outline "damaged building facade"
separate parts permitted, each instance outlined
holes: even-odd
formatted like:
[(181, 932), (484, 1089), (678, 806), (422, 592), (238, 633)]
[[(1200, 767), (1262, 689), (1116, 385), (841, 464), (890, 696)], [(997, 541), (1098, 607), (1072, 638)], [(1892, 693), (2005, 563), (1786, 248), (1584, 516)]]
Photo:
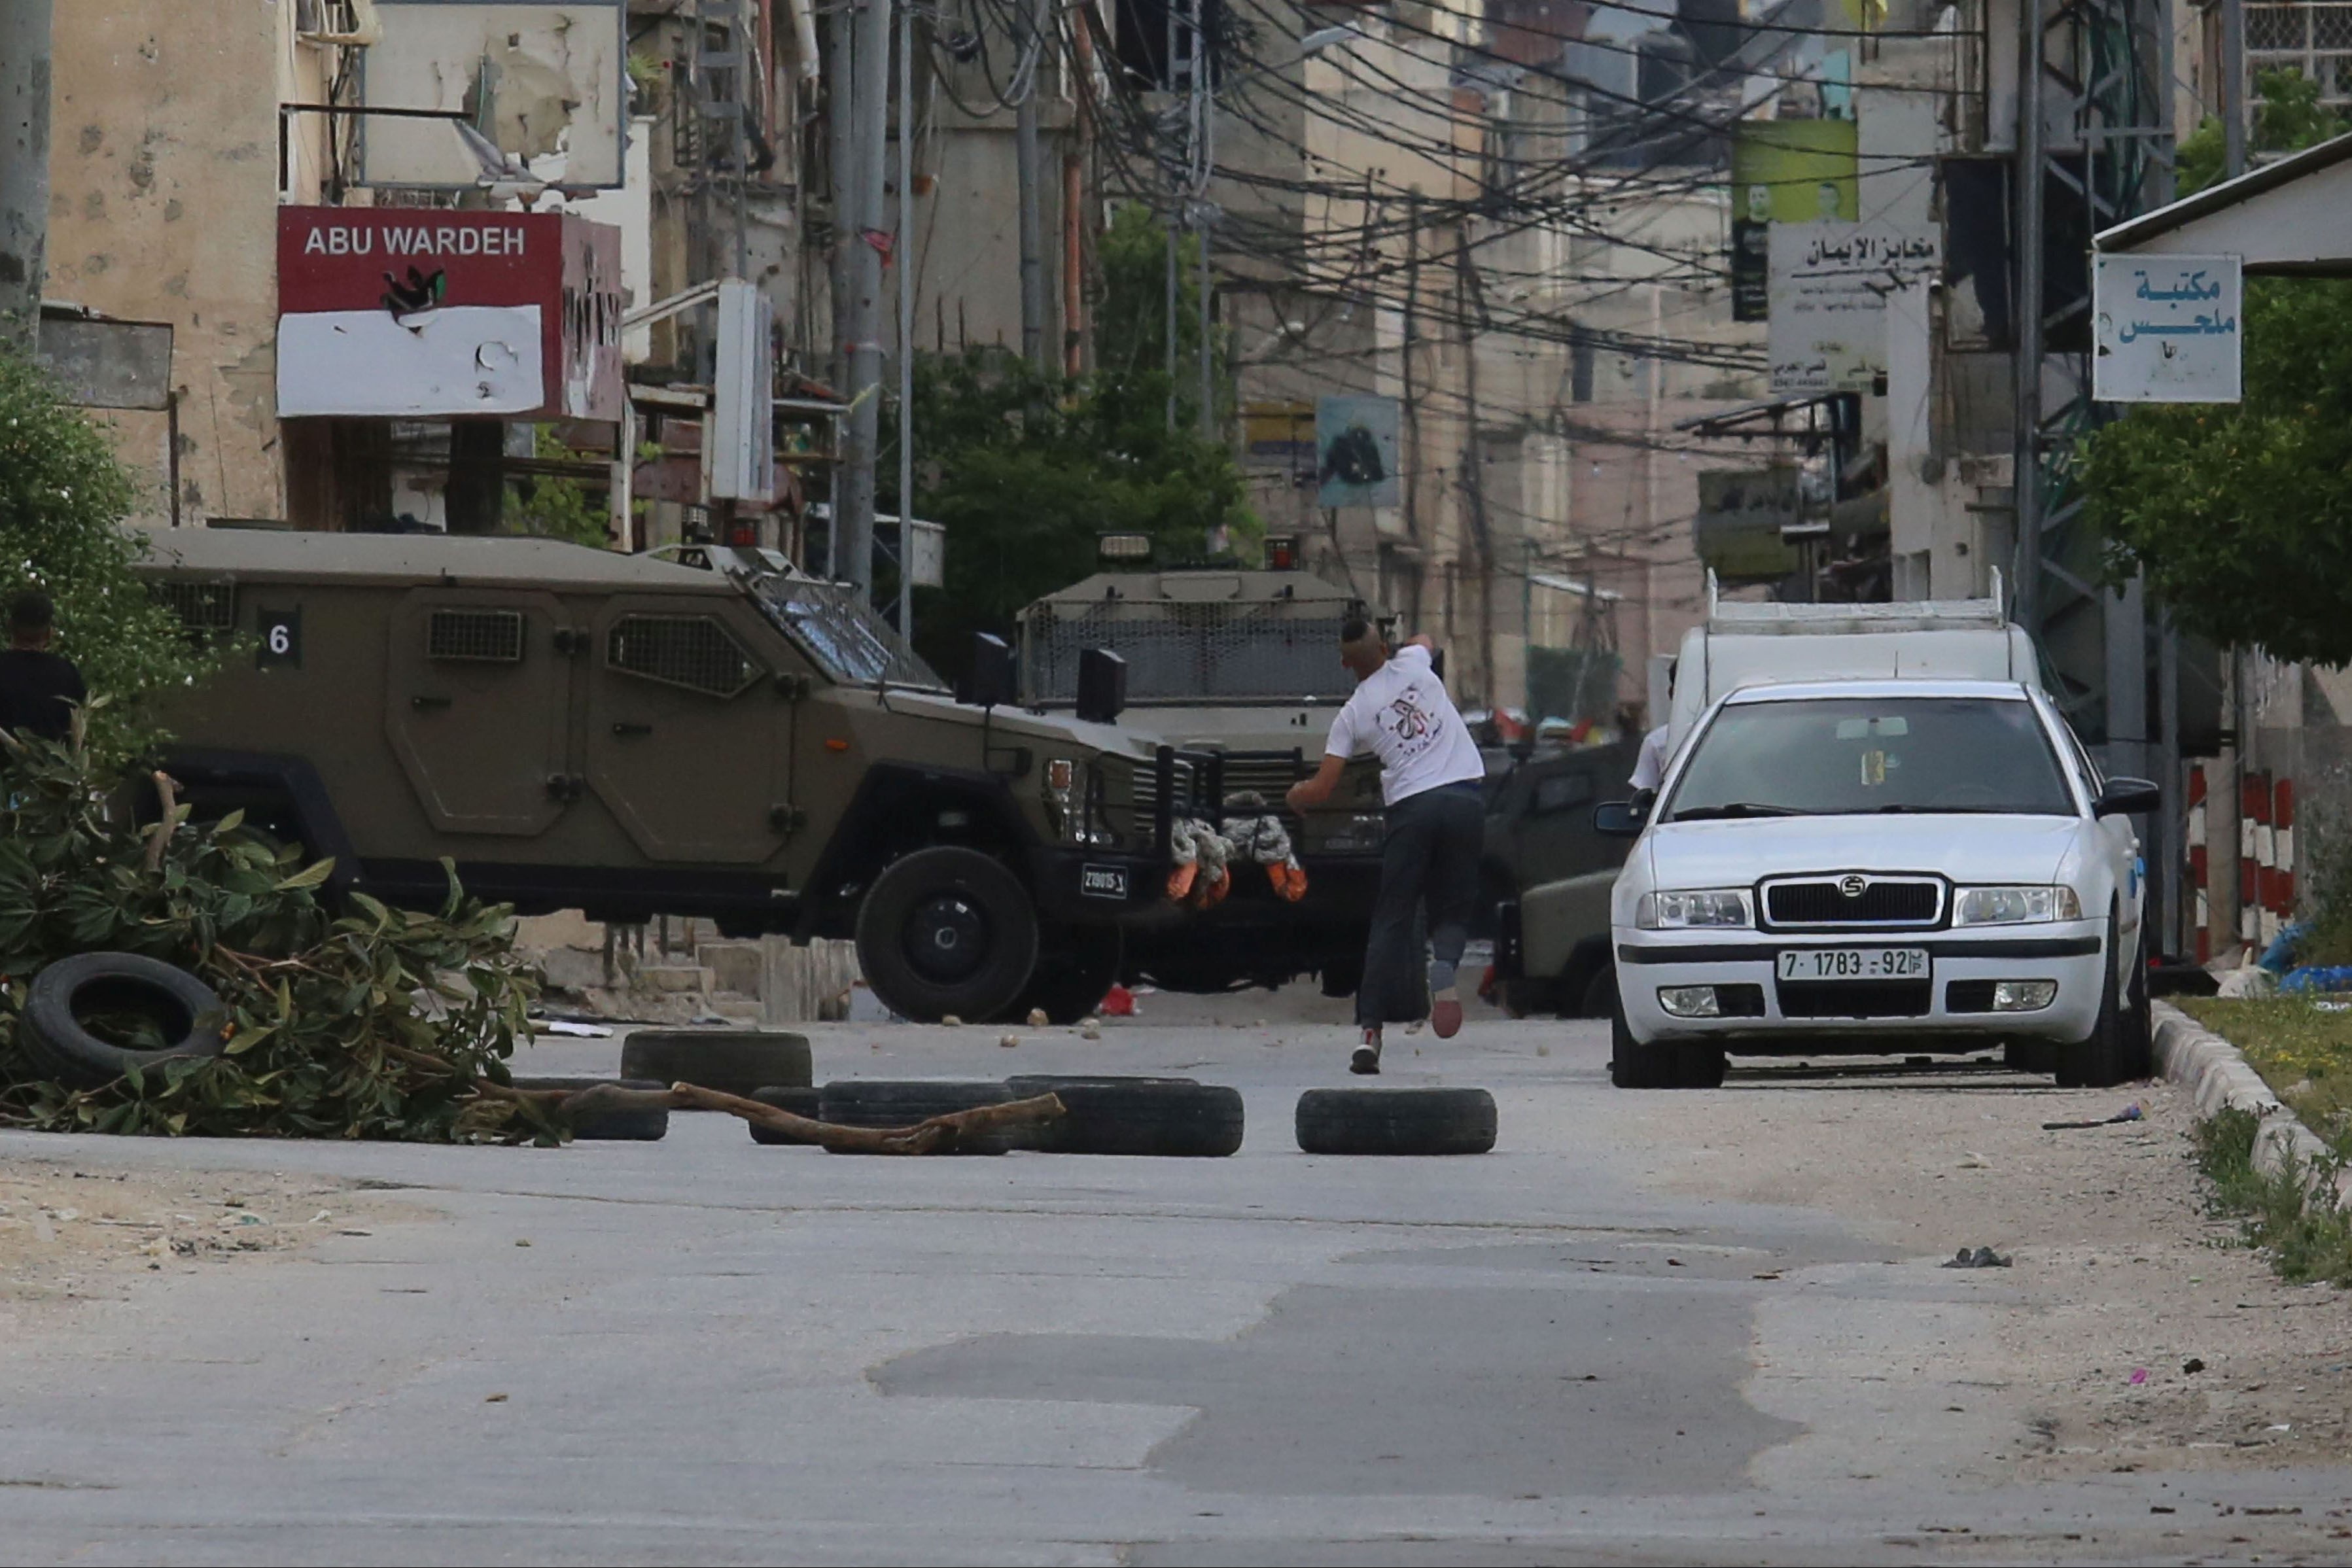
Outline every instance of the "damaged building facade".
[[(140, 482), (141, 525), (542, 531), (639, 549), (712, 528), (703, 440), (723, 333), (753, 334), (786, 403), (772, 433), (773, 476), (724, 509), (764, 543), (791, 547), (831, 495), (845, 357), (832, 313), (835, 266), (857, 238), (840, 223), (826, 65), (844, 42), (806, 0), (241, 0), (165, 7), (96, 0), (56, 11), (45, 354), (100, 416)], [(1022, 340), (1013, 116), (1001, 92), (1017, 43), (992, 21), (966, 36), (944, 20), (911, 115), (913, 231), (880, 240), (915, 275), (919, 350)], [(1070, 50), (1049, 48), (1039, 65), (1047, 341), (1073, 370), (1085, 361), (1080, 277), (1095, 241)], [(765, 305), (722, 319), (712, 284), (743, 278)]]

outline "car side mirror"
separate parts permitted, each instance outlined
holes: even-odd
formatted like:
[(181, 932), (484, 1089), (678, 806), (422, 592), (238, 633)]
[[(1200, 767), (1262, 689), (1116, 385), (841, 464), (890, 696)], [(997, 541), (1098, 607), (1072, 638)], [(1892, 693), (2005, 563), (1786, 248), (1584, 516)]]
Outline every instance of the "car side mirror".
[(1003, 639), (986, 632), (976, 632), (973, 637), (971, 664), (969, 681), (969, 702), (986, 708), (1012, 704), (1016, 695), (1013, 651)]
[(2102, 818), (2116, 815), (2137, 815), (2153, 812), (2161, 808), (2161, 791), (2158, 784), (2143, 779), (2118, 777), (2108, 780), (2094, 805), (2094, 815)]
[(1127, 685), (1127, 663), (1119, 654), (1105, 647), (1084, 648), (1079, 656), (1076, 686), (1076, 716), (1083, 722), (1114, 723), (1125, 706)]
[(1592, 823), (1594, 831), (1601, 836), (1625, 838), (1637, 838), (1643, 830), (1644, 813), (1633, 800), (1601, 802), (1593, 810)]

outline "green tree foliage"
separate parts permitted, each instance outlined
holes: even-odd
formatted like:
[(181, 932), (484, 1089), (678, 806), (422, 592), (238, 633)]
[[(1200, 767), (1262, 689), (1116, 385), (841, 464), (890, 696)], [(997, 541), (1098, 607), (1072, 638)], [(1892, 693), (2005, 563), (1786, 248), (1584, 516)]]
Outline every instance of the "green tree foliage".
[[(1003, 348), (975, 348), (955, 356), (919, 356), (915, 375), (916, 517), (945, 525), (948, 541), (943, 590), (918, 589), (914, 600), (918, 650), (949, 674), (965, 667), (971, 633), (984, 630), (1010, 638), (1019, 608), (1095, 570), (1098, 533), (1149, 533), (1160, 560), (1201, 559), (1219, 528), (1245, 536), (1257, 526), (1247, 506), (1245, 479), (1226, 443), (1201, 438), (1182, 400), (1175, 431), (1166, 422), (1168, 382), (1161, 361), (1163, 243), (1155, 225), (1127, 209), (1103, 243), (1107, 290), (1098, 318), (1098, 371), (1076, 379), (1037, 367)], [(880, 510), (897, 513), (895, 417), (885, 417)], [(885, 580), (878, 590), (887, 601), (896, 587)], [(1179, 347), (1198, 340), (1187, 325)]]
[(49, 594), (58, 611), (58, 650), (76, 661), (90, 691), (114, 699), (95, 716), (90, 742), (100, 757), (122, 759), (153, 737), (148, 698), (194, 679), (209, 663), (184, 634), (177, 614), (155, 600), (131, 570), (147, 548), (140, 531), (123, 527), (138, 498), (134, 480), (114, 455), (102, 431), (62, 396), (46, 373), (21, 359), (0, 351), (0, 606), (28, 587)]
[[(119, 810), (124, 781), (97, 768), (79, 741), (11, 743), (0, 780), (0, 1123), (63, 1131), (444, 1139), (485, 1135), (559, 1136), (548, 1112), (478, 1092), (479, 1079), (499, 1083), (538, 983), (536, 970), (514, 949), (511, 911), (466, 897), (452, 875), (446, 900), (436, 913), (395, 912), (359, 895), (348, 917), (331, 918), (317, 897), (331, 871), (244, 828), (237, 814), (198, 825), (179, 807), (166, 823), (137, 825)], [(194, 972), (222, 997), (229, 1047), (222, 1058), (170, 1061), (102, 1087), (78, 1092), (44, 1080), (20, 1042), (28, 978), (53, 959), (89, 950), (141, 953)], [(163, 1045), (124, 1027), (124, 1043)]]
[[(608, 547), (610, 521), (603, 486), (593, 489), (579, 478), (537, 475), (514, 482), (502, 521), (506, 531), (558, 538), (599, 549)], [(553, 425), (542, 424), (534, 427), (534, 455), (540, 459), (577, 460), (583, 455), (561, 441)]]
[[(2181, 627), (2226, 645), (2260, 645), (2278, 657), (2336, 664), (2352, 658), (2352, 576), (2345, 570), (2347, 541), (2352, 541), (2352, 282), (2330, 279), (2249, 279), (2241, 323), (2244, 402), (2229, 405), (2141, 405), (2098, 431), (2084, 444), (2081, 475), (2091, 516), (2107, 540), (2116, 576), (2145, 570), (2151, 588)], [(2249, 141), (2263, 151), (2295, 151), (2343, 132), (2344, 120), (2317, 102), (2317, 85), (2284, 69), (2262, 73), (2263, 105)], [(2212, 182), (2221, 172), (2221, 126), (2210, 119), (2179, 148), (2183, 191)]]

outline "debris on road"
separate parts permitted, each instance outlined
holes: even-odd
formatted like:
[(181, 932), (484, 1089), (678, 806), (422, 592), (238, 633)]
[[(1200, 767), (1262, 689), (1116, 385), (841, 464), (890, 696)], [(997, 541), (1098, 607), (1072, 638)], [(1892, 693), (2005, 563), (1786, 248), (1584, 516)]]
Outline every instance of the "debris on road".
[(1958, 1249), (1955, 1256), (1939, 1266), (1946, 1269), (1969, 1269), (2008, 1268), (2012, 1266), (2013, 1258), (1999, 1255), (1990, 1247), (1980, 1246), (1972, 1249), (1966, 1247)]
[(2193, 1375), (2202, 1372), (2207, 1364), (2201, 1358), (2192, 1356), (2182, 1362), (2181, 1370), (2184, 1375)]
[(2042, 1123), (2042, 1130), (2084, 1129), (2142, 1121), (2145, 1114), (2140, 1104), (2134, 1103), (2115, 1114), (2104, 1119), (2089, 1120), (2060, 1120)]

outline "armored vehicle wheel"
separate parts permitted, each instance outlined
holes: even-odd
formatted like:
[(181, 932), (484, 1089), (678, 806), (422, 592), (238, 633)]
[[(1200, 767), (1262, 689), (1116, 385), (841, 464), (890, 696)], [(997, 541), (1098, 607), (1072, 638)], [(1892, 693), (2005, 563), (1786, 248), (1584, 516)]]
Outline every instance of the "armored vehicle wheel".
[(654, 1080), (665, 1085), (683, 1081), (724, 1093), (750, 1097), (764, 1086), (811, 1084), (814, 1062), (806, 1036), (785, 1030), (718, 1029), (637, 1030), (624, 1042), (620, 1071), (625, 1078)]
[(929, 1023), (950, 1014), (975, 1021), (997, 1017), (1018, 998), (1036, 966), (1039, 935), (1034, 904), (1017, 878), (1001, 863), (977, 850), (940, 845), (903, 856), (882, 872), (866, 895), (856, 924), (859, 964), (877, 999), (907, 1019)]
[[(1004, 1082), (927, 1080), (907, 1081), (843, 1080), (826, 1083), (820, 1092), (820, 1120), (845, 1126), (893, 1129), (911, 1126), (932, 1117), (1005, 1103), (1016, 1097)], [(1000, 1155), (1015, 1146), (1025, 1146), (1034, 1134), (1031, 1129), (1006, 1129), (963, 1139), (953, 1153)]]
[(1006, 1022), (1026, 1022), (1033, 1010), (1043, 1010), (1051, 1025), (1070, 1025), (1094, 1013), (1118, 976), (1124, 955), (1123, 935), (1116, 926), (1061, 928), (1043, 934), (1034, 969), (1018, 998), (1000, 1017)]
[(1016, 1099), (1053, 1092), (1062, 1099), (1066, 1115), (1040, 1128), (1038, 1146), (1047, 1153), (1173, 1157), (1225, 1157), (1236, 1152), (1244, 1139), (1244, 1108), (1240, 1092), (1225, 1086), (1204, 1085), (1192, 1080), (1080, 1075), (1035, 1075), (1013, 1078), (1007, 1083)]
[[(209, 986), (184, 971), (144, 956), (97, 951), (77, 955), (51, 963), (35, 975), (18, 1030), (24, 1052), (35, 1070), (68, 1087), (91, 1088), (113, 1082), (131, 1070), (153, 1068), (171, 1059), (218, 1057), (228, 1044), (220, 1029), (201, 1021), (222, 1014), (224, 1003)], [(148, 1048), (115, 1043), (126, 1032), (161, 1043)]]
[[(669, 1113), (666, 1107), (647, 1110), (623, 1110), (574, 1115), (570, 1121), (573, 1141), (658, 1141), (667, 1135)], [(511, 1085), (518, 1090), (580, 1092), (609, 1082), (619, 1088), (637, 1090), (663, 1090), (668, 1084), (643, 1079), (609, 1079), (572, 1076), (517, 1077)]]
[(1409, 1089), (1326, 1089), (1307, 1091), (1297, 1103), (1296, 1132), (1299, 1147), (1309, 1154), (1449, 1155), (1491, 1152), (1497, 1134), (1496, 1106), (1488, 1091), (1472, 1088), (1412, 1088)]

